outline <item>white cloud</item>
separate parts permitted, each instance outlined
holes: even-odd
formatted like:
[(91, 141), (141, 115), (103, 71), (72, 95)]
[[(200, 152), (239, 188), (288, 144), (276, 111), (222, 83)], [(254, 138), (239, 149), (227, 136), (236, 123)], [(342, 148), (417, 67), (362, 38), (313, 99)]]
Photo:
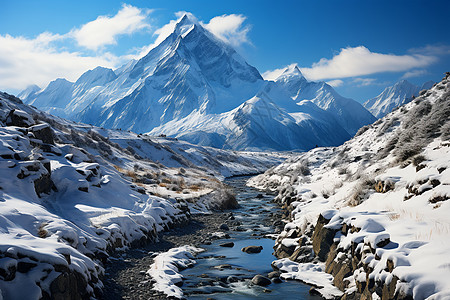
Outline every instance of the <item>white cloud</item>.
[(376, 80), (377, 79), (371, 78), (355, 78), (352, 82), (358, 87), (362, 87), (371, 85), (375, 84)]
[(416, 77), (422, 76), (427, 74), (429, 73), (425, 70), (413, 70), (405, 73), (401, 78), (404, 79), (415, 77)]
[(183, 11), (175, 12), (177, 19), (171, 20), (166, 24), (159, 28), (154, 31), (153, 35), (157, 37), (153, 43), (142, 47), (136, 50), (134, 54), (125, 56), (129, 59), (138, 59), (144, 56), (152, 49), (156, 47), (168, 37), (175, 29), (176, 25), (186, 13), (193, 19), (196, 20), (195, 16), (188, 12)]
[(426, 55), (435, 55), (437, 56), (450, 55), (450, 46), (448, 45), (427, 45), (427, 46), (419, 48), (413, 48), (409, 50), (410, 53)]
[[(246, 19), (246, 17), (242, 15), (230, 14), (232, 15), (224, 15), (212, 18), (207, 24), (200, 22), (200, 24), (220, 39), (234, 46), (238, 46), (244, 43), (250, 43), (247, 37), (247, 34), (250, 29), (250, 26), (241, 26)], [(135, 59), (143, 56), (162, 42), (175, 30), (176, 25), (184, 15), (188, 15), (194, 22), (198, 22), (198, 20), (192, 13), (184, 11), (180, 11), (175, 13), (177, 19), (171, 20), (166, 24), (154, 31), (153, 35), (156, 35), (156, 40), (151, 44), (143, 47), (137, 50), (137, 54), (126, 56)]]
[(106, 16), (100, 16), (95, 20), (85, 24), (79, 29), (75, 29), (70, 33), (76, 40), (79, 45), (92, 50), (96, 50), (101, 47), (107, 45), (112, 45), (116, 44), (116, 40), (119, 35), (130, 34), (143, 29), (150, 28), (150, 24), (147, 22), (147, 18), (151, 11), (149, 10), (136, 8), (130, 5), (124, 4), (115, 16), (110, 17)]
[[(65, 48), (55, 42), (69, 42), (74, 40), (87, 49), (96, 50), (106, 45), (115, 44), (118, 36), (122, 34), (131, 34), (139, 30), (150, 28), (147, 18), (151, 11), (137, 8), (130, 5), (123, 5), (116, 15), (111, 17), (105, 16), (100, 16), (95, 20), (83, 25), (78, 29), (74, 29), (68, 33), (61, 35), (44, 32), (35, 38), (15, 37), (8, 35), (0, 35), (0, 74), (1, 90), (17, 92), (31, 84), (36, 84), (43, 87), (56, 78), (61, 77), (74, 81), (87, 70), (100, 66), (112, 68), (116, 68), (130, 59), (132, 55), (117, 56), (105, 51), (98, 52), (94, 55), (87, 55), (69, 48)], [(144, 52), (136, 54), (132, 58), (136, 58)]]
[(265, 72), (261, 74), (262, 76), (265, 80), (269, 80), (273, 81), (277, 79), (286, 69), (286, 67), (283, 67), (285, 68), (281, 68), (272, 70), (265, 71)]
[(243, 26), (243, 24), (246, 19), (246, 17), (240, 14), (236, 14), (224, 15), (226, 14), (212, 18), (207, 24), (203, 24), (206, 29), (207, 29), (215, 35), (220, 39), (234, 46), (238, 46), (245, 43), (250, 43), (247, 35), (250, 29), (250, 25)]
[[(87, 70), (100, 66), (112, 68), (116, 68), (132, 59), (138, 59), (142, 57), (159, 44), (172, 33), (178, 21), (186, 14), (196, 21), (196, 17), (187, 12), (179, 12), (175, 13), (176, 19), (153, 31), (153, 35), (157, 37), (152, 44), (137, 48), (123, 55), (115, 55), (106, 51), (104, 46), (116, 44), (118, 36), (125, 34), (131, 34), (140, 30), (149, 29), (148, 17), (151, 11), (137, 8), (130, 5), (123, 5), (115, 16), (100, 16), (95, 20), (72, 30), (68, 33), (59, 35), (45, 32), (34, 38), (16, 37), (9, 35), (0, 35), (0, 90), (16, 93), (32, 84), (36, 84), (43, 88), (51, 81), (59, 77), (74, 81)], [(249, 27), (242, 25), (246, 18), (241, 15), (223, 15), (212, 19), (205, 26), (220, 38), (234, 45), (248, 42), (247, 35)], [(81, 47), (78, 52), (73, 48), (73, 42), (77, 42)], [(91, 50), (97, 50), (94, 54)]]
[(0, 74), (1, 90), (21, 90), (31, 84), (36, 84), (43, 87), (50, 81), (58, 77), (63, 77), (69, 80), (75, 80), (84, 72), (97, 66), (112, 67), (116, 65), (120, 59), (108, 53), (98, 56), (84, 56), (80, 53), (76, 52), (62, 51), (52, 46), (52, 42), (61, 39), (61, 36), (44, 33), (33, 39), (29, 39), (22, 37), (13, 37), (9, 35), (0, 35)]
[(335, 80), (327, 81), (326, 83), (333, 87), (337, 87), (342, 86), (344, 82), (342, 81), (344, 80), (336, 79)]
[(319, 62), (315, 63), (309, 68), (301, 68), (302, 73), (310, 80), (317, 80), (361, 76), (384, 72), (400, 72), (409, 70), (415, 68), (425, 67), (435, 62), (437, 58), (433, 56), (420, 54), (400, 55), (376, 53), (371, 51), (362, 45), (357, 47), (349, 47), (341, 49), (341, 51), (331, 59), (322, 58)]

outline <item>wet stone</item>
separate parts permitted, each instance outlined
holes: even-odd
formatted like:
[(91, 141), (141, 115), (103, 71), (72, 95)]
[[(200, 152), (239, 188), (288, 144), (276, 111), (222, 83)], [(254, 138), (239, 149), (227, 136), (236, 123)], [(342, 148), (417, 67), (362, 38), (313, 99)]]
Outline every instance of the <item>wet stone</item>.
[(267, 274), (269, 275), (267, 277), (271, 279), (274, 278), (276, 278), (280, 276), (280, 273), (277, 271), (273, 271)]
[(230, 248), (234, 247), (234, 242), (227, 242), (225, 243), (219, 244), (220, 247), (226, 247)]
[(216, 266), (213, 268), (221, 270), (228, 269), (232, 269), (232, 266), (228, 264), (224, 264)]
[(229, 226), (226, 224), (224, 223), (220, 225), (219, 228), (221, 230), (228, 231), (229, 230)]
[(260, 253), (262, 251), (263, 247), (261, 246), (248, 246), (243, 248), (242, 247), (241, 251), (246, 253), (253, 254)]
[(266, 286), (271, 284), (271, 280), (263, 276), (258, 274), (253, 277), (252, 282), (255, 285), (262, 286)]

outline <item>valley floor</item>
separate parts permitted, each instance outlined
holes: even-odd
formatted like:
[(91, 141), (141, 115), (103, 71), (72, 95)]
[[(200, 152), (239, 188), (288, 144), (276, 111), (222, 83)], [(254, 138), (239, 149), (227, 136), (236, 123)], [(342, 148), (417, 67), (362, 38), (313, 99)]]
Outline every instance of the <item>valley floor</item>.
[(221, 224), (226, 222), (229, 214), (217, 212), (210, 214), (197, 214), (193, 216), (189, 223), (161, 234), (157, 243), (150, 243), (144, 246), (124, 252), (118, 252), (108, 258), (108, 262), (105, 266), (105, 274), (103, 294), (101, 298), (106, 300), (125, 299), (167, 299), (167, 295), (161, 292), (152, 289), (153, 283), (146, 273), (152, 263), (154, 263), (154, 258), (158, 253), (186, 245), (199, 246), (211, 237), (213, 233), (218, 231)]

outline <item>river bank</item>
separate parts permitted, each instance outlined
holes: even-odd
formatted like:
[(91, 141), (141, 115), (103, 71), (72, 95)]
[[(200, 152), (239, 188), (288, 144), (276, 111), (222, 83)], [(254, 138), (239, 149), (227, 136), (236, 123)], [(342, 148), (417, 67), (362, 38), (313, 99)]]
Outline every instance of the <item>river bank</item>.
[(108, 300), (125, 299), (167, 299), (166, 295), (152, 289), (152, 281), (144, 274), (153, 262), (154, 254), (167, 251), (172, 248), (187, 245), (199, 246), (210, 238), (213, 232), (218, 231), (219, 226), (227, 220), (228, 212), (215, 212), (211, 214), (199, 214), (193, 215), (189, 223), (185, 226), (175, 228), (160, 235), (158, 242), (148, 244), (143, 247), (132, 249), (123, 253), (118, 252), (110, 256), (106, 265), (105, 264), (104, 292), (102, 299)]

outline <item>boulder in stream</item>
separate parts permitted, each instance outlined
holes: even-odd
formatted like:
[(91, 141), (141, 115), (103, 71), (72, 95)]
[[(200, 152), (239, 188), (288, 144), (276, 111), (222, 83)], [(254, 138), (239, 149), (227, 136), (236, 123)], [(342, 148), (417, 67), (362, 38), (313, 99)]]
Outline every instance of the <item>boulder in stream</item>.
[(244, 252), (251, 254), (254, 253), (260, 253), (262, 251), (263, 247), (261, 246), (249, 246), (242, 248), (241, 251)]
[(231, 248), (234, 247), (234, 242), (228, 242), (224, 243), (218, 245), (222, 247), (227, 247)]
[(263, 276), (258, 274), (253, 277), (252, 282), (255, 285), (262, 286), (266, 286), (271, 284), (271, 280), (266, 277)]

